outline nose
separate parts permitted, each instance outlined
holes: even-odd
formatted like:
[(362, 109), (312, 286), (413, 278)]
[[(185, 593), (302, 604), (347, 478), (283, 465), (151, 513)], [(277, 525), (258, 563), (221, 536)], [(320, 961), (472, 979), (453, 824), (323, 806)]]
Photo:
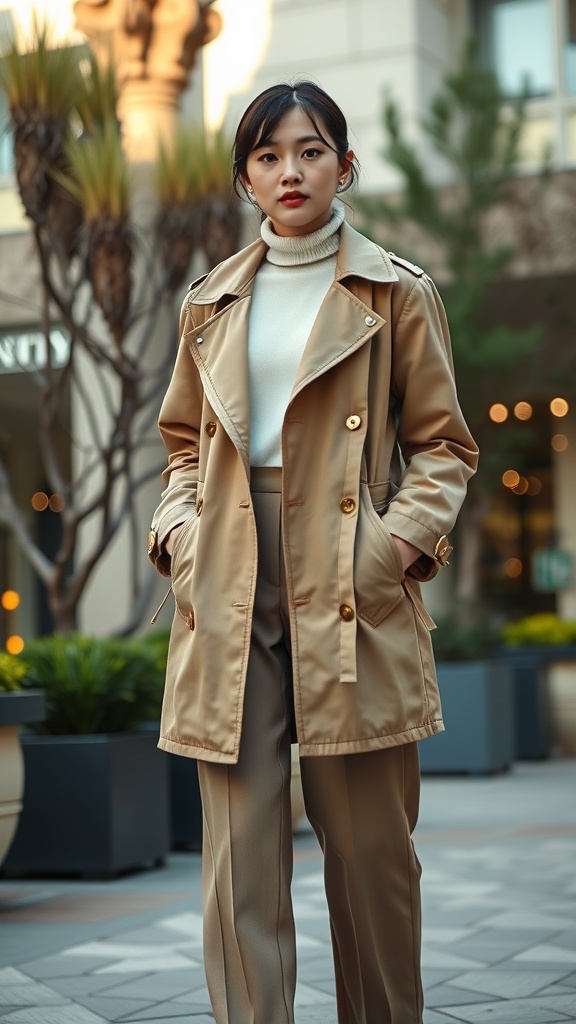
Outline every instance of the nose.
[(296, 160), (287, 158), (282, 169), (282, 182), (284, 185), (302, 181), (302, 175), (300, 169)]

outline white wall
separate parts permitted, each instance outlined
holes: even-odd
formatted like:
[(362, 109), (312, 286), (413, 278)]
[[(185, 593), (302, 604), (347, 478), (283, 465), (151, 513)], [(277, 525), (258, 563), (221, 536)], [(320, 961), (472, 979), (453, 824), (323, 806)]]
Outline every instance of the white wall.
[(454, 66), (465, 31), (467, 5), (461, 0), (274, 0), (268, 44), (259, 65), (254, 71), (250, 87), (230, 96), (226, 120), (234, 127), (247, 104), (263, 89), (279, 81), (309, 75), (329, 92), (343, 109), (351, 129), (351, 145), (356, 150), (363, 169), (361, 188), (373, 192), (395, 187), (396, 179), (381, 157), (382, 143), (381, 114), (384, 92), (389, 90), (401, 106), (407, 132), (413, 137), (422, 137), (417, 123), (447, 69)]

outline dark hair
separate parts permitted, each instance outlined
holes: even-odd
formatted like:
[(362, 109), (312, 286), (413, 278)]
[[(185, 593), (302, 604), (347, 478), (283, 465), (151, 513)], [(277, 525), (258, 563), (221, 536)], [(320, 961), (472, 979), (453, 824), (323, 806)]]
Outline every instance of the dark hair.
[[(299, 105), (309, 118), (319, 136), (329, 148), (336, 152), (339, 160), (343, 160), (350, 148), (348, 140), (348, 129), (345, 117), (335, 101), (322, 89), (312, 81), (301, 80), (294, 83), (280, 83), (265, 90), (252, 101), (242, 116), (236, 132), (233, 148), (233, 187), (237, 195), (242, 198), (240, 187), (245, 194), (243, 178), (246, 174), (248, 157), (258, 142), (267, 143), (272, 137), (278, 125), (288, 112)], [(356, 182), (358, 175), (358, 165), (356, 158), (351, 164), (346, 188)], [(334, 144), (330, 143), (319, 129), (317, 121), (321, 120)]]

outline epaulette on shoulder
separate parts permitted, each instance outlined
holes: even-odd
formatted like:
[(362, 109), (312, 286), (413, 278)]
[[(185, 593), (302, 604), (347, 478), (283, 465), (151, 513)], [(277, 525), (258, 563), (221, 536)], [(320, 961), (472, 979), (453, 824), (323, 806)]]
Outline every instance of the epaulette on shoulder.
[(418, 266), (398, 256), (392, 252), (388, 252), (388, 255), (393, 263), (401, 266), (410, 272), (419, 277), (425, 274), (424, 270)]
[(189, 286), (187, 294), (193, 291), (205, 281), (208, 275), (209, 274), (203, 274), (192, 282)]

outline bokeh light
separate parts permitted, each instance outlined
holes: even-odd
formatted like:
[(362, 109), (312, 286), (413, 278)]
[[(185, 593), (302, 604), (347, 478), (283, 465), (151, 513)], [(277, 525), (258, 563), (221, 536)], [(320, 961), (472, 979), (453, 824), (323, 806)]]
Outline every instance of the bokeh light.
[(49, 506), (52, 511), (58, 513), (63, 511), (64, 505), (64, 500), (61, 495), (57, 494), (53, 494), (49, 500)]
[(568, 413), (569, 409), (569, 405), (567, 401), (562, 398), (558, 397), (553, 399), (550, 403), (550, 409), (553, 415), (557, 417), (563, 417)]
[(507, 576), (511, 578), (517, 578), (522, 574), (523, 564), (521, 560), (515, 557), (513, 558), (508, 558), (504, 565), (504, 570)]
[(5, 646), (8, 653), (10, 654), (17, 655), (21, 653), (25, 646), (24, 641), (19, 635), (12, 635), (7, 638)]
[(515, 470), (510, 469), (504, 472), (502, 476), (502, 481), (505, 486), (509, 488), (513, 488), (517, 486), (520, 481), (520, 477), (519, 473)]
[(522, 421), (528, 420), (532, 417), (533, 409), (529, 402), (521, 401), (516, 404), (514, 408), (514, 414), (516, 418)]
[(20, 603), (20, 595), (15, 591), (11, 590), (7, 590), (2, 594), (1, 601), (2, 607), (6, 610), (11, 611), (16, 609)]
[(525, 477), (521, 476), (518, 482), (512, 489), (514, 493), (518, 495), (522, 495), (527, 494), (529, 487), (528, 481)]
[(563, 434), (555, 434), (551, 440), (551, 445), (553, 449), (557, 452), (561, 452), (565, 451), (568, 447), (568, 438)]
[(49, 500), (48, 495), (43, 492), (36, 492), (31, 499), (31, 503), (34, 510), (39, 512), (43, 511), (47, 508), (49, 504)]
[(531, 496), (537, 495), (541, 492), (542, 488), (542, 484), (541, 480), (537, 477), (533, 476), (528, 476), (528, 487), (527, 494)]
[(506, 406), (500, 403), (495, 403), (490, 407), (489, 414), (491, 420), (496, 423), (502, 423), (507, 419), (509, 414)]

